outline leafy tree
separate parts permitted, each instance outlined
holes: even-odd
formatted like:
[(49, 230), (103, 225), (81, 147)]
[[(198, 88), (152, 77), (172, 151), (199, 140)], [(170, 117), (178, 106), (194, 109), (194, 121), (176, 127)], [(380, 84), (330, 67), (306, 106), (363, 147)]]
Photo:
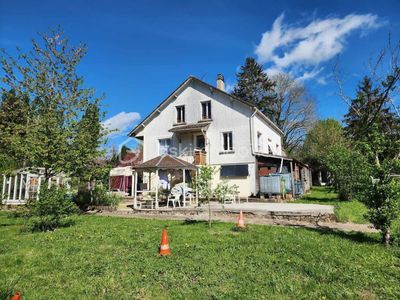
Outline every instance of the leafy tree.
[(245, 63), (241, 68), (240, 72), (236, 73), (237, 83), (232, 93), (232, 95), (247, 102), (257, 107), (260, 111), (269, 116), (272, 116), (272, 112), (270, 107), (275, 98), (273, 87), (274, 87), (274, 83), (269, 79), (262, 66), (256, 62), (254, 58), (249, 57), (245, 59)]
[(269, 109), (272, 114), (272, 119), (283, 132), (283, 147), (288, 153), (292, 153), (299, 149), (303, 142), (307, 133), (315, 122), (315, 107), (314, 100), (310, 95), (304, 85), (297, 81), (288, 74), (281, 73), (276, 75), (271, 79), (275, 82), (274, 89), (276, 96), (274, 100), (270, 102)]
[(339, 194), (340, 199), (345, 200), (352, 200), (354, 196), (357, 192), (360, 192), (363, 187), (368, 181), (370, 173), (370, 168), (364, 156), (361, 155), (358, 151), (354, 150), (343, 144), (336, 144), (329, 147), (329, 152), (325, 158), (325, 163), (328, 171), (332, 173), (334, 181), (334, 185)]
[(400, 166), (400, 161), (385, 161), (382, 166), (375, 170), (373, 182), (368, 184), (365, 184), (361, 193), (361, 199), (369, 209), (367, 216), (372, 223), (382, 234), (382, 241), (388, 246), (392, 239), (392, 227), (395, 220), (399, 220), (400, 212), (400, 179), (389, 173), (396, 172), (399, 174)]
[(345, 129), (348, 136), (352, 138), (354, 148), (366, 159), (366, 163), (359, 166), (361, 168), (370, 167), (371, 180), (365, 183), (360, 191), (359, 196), (369, 209), (369, 218), (376, 228), (381, 230), (383, 242), (387, 245), (391, 242), (391, 227), (395, 219), (399, 217), (400, 207), (400, 181), (396, 175), (400, 173), (399, 163), (400, 153), (400, 118), (393, 110), (391, 95), (400, 80), (400, 67), (394, 67), (393, 72), (387, 76), (382, 82), (376, 83), (366, 76), (358, 87), (356, 99), (352, 99), (349, 111), (345, 118), (346, 125)]
[(306, 133), (315, 120), (314, 102), (304, 86), (286, 74), (279, 74), (270, 79), (261, 65), (256, 62), (253, 58), (247, 58), (240, 71), (236, 74), (237, 80), (237, 84), (231, 94), (255, 106), (272, 120), (284, 132), (283, 141), (283, 148), (290, 153), (297, 149), (303, 141)]
[[(45, 177), (49, 178), (60, 171), (69, 174), (80, 173), (88, 159), (93, 153), (93, 149), (99, 146), (100, 141), (96, 130), (94, 133), (95, 137), (89, 141), (94, 143), (86, 154), (84, 147), (77, 147), (77, 140), (81, 140), (82, 129), (84, 121), (80, 121), (84, 116), (88, 117), (91, 109), (93, 114), (101, 99), (95, 97), (95, 90), (83, 87), (83, 78), (77, 74), (76, 69), (86, 53), (86, 46), (81, 44), (75, 47), (71, 45), (61, 30), (52, 30), (48, 33), (40, 35), (40, 41), (32, 40), (33, 49), (27, 53), (20, 52), (16, 58), (9, 56), (5, 53), (1, 62), (5, 75), (2, 79), (5, 84), (14, 90), (17, 96), (29, 95), (31, 100), (29, 107), (30, 115), (26, 133), (26, 142), (30, 150), (26, 152), (28, 160), (32, 165), (45, 168)], [(95, 131), (99, 125), (95, 124)]]
[(40, 194), (40, 201), (32, 201), (28, 203), (28, 207), (29, 211), (27, 215), (29, 219), (28, 226), (32, 231), (47, 231), (56, 229), (58, 227), (68, 226), (73, 224), (73, 220), (68, 217), (78, 212), (77, 206), (72, 201), (67, 191), (59, 187), (52, 186), (48, 189), (41, 189)]
[(26, 142), (26, 136), (29, 114), (29, 98), (25, 95), (18, 98), (14, 90), (9, 91), (3, 91), (0, 104), (0, 158), (0, 170), (6, 172), (16, 168), (21, 167), (26, 163), (27, 155), (29, 148)]
[(366, 149), (361, 149), (364, 154), (368, 154), (371, 163), (378, 163), (388, 158), (395, 157), (399, 154), (400, 144), (400, 120), (391, 108), (391, 99), (386, 94), (385, 87), (391, 79), (389, 78), (380, 85), (374, 87), (371, 78), (365, 77), (358, 86), (357, 95), (351, 102), (351, 107), (345, 116), (344, 121), (346, 125), (345, 130), (346, 135), (354, 141), (358, 142), (358, 147), (366, 147)]
[(337, 120), (333, 119), (324, 119), (316, 122), (311, 129), (307, 134), (303, 145), (301, 150), (300, 157), (312, 167), (312, 169), (316, 171), (327, 172), (327, 160), (330, 153), (333, 145), (345, 145), (345, 138), (343, 134), (343, 129), (341, 124)]
[(215, 168), (211, 166), (207, 165), (204, 165), (199, 168), (197, 179), (195, 183), (197, 187), (198, 192), (201, 198), (205, 198), (208, 200), (209, 214), (209, 226), (211, 229), (211, 209), (210, 200), (212, 196), (213, 193), (211, 183), (212, 183), (212, 179), (215, 172)]
[(75, 161), (74, 168), (72, 174), (80, 179), (81, 183), (88, 183), (88, 187), (91, 198), (91, 202), (93, 202), (93, 192), (94, 186), (97, 180), (101, 180), (105, 173), (108, 173), (110, 168), (101, 157), (105, 155), (105, 150), (100, 150), (99, 145), (103, 143), (104, 135), (104, 131), (100, 121), (100, 112), (98, 103), (90, 103), (87, 108), (82, 118), (78, 123), (76, 127), (76, 134), (72, 145), (77, 161)]

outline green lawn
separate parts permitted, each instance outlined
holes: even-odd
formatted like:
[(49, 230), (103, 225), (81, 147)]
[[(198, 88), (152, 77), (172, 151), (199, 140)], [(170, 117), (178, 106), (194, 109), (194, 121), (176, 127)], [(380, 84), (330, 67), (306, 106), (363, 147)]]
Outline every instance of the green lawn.
[[(400, 299), (400, 248), (386, 248), (380, 245), (378, 235), (326, 232), (309, 229), (272, 226), (251, 225), (246, 232), (232, 232), (232, 224), (216, 223), (210, 231), (205, 223), (187, 223), (180, 221), (164, 221), (92, 216), (79, 216), (75, 226), (44, 233), (30, 233), (21, 231), (22, 219), (9, 218), (6, 213), (0, 211), (0, 290), (18, 290), (24, 294), (24, 299), (186, 299), (252, 299), (291, 298), (295, 299), (392, 298)], [(172, 255), (166, 258), (157, 255), (161, 232), (164, 225), (168, 225)]]
[(348, 201), (340, 201), (337, 194), (329, 187), (313, 187), (310, 193), (307, 194), (295, 202), (302, 203), (312, 203), (328, 205), (335, 205), (335, 213), (338, 221), (343, 222), (350, 222), (362, 224), (365, 223), (370, 223), (365, 219), (364, 214), (368, 211), (364, 204), (356, 200)]

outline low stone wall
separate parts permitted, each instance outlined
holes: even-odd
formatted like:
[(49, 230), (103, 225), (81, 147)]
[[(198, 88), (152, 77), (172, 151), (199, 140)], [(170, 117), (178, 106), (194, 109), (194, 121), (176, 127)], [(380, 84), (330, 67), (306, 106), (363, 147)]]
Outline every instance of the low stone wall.
[[(334, 214), (324, 213), (313, 213), (291, 212), (257, 212), (243, 211), (245, 218), (254, 219), (284, 220), (289, 221), (297, 221), (314, 223), (319, 222), (336, 222), (336, 218)], [(208, 209), (197, 208), (195, 209), (179, 209), (171, 210), (173, 209), (148, 210), (144, 209), (138, 210), (126, 210), (122, 211), (118, 210), (118, 214), (124, 215), (125, 214), (132, 214), (145, 215), (150, 217), (153, 216), (170, 216), (171, 218), (176, 217), (208, 217)], [(213, 218), (224, 217), (229, 217), (234, 219), (238, 214), (238, 211), (215, 209), (211, 213)]]

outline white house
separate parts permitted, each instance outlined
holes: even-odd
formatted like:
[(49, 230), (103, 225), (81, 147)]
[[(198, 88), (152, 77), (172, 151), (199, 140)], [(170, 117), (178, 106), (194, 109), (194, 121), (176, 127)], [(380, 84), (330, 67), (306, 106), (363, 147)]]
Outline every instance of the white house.
[(224, 77), (218, 74), (216, 87), (192, 76), (189, 77), (159, 105), (138, 125), (128, 135), (143, 141), (143, 161), (147, 161), (165, 153), (168, 153), (196, 165), (207, 164), (215, 166), (217, 171), (215, 175), (213, 184), (216, 185), (220, 180), (225, 179), (231, 184), (239, 185), (240, 196), (256, 195), (259, 191), (259, 174), (280, 171), (285, 167), (288, 173), (292, 165), (291, 159), (286, 158), (282, 146), (282, 132), (275, 124), (255, 107), (231, 95), (224, 90)]

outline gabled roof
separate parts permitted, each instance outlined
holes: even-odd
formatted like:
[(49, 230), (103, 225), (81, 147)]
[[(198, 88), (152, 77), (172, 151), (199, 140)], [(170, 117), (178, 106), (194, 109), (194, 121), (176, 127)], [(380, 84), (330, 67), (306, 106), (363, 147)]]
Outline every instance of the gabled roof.
[(179, 85), (177, 89), (176, 89), (165, 99), (145, 118), (133, 129), (129, 132), (128, 136), (135, 136), (138, 130), (145, 126), (147, 122), (151, 120), (153, 116), (160, 112), (163, 107), (166, 106), (173, 97), (177, 97), (176, 95), (193, 81), (205, 86), (214, 92), (220, 93), (230, 98), (235, 101), (239, 102), (249, 107), (275, 130), (282, 135), (283, 133), (278, 126), (274, 123), (264, 114), (255, 106), (250, 104), (247, 102), (235, 97), (230, 94), (211, 85), (191, 75), (187, 79)]
[(190, 169), (194, 170), (197, 169), (196, 165), (187, 162), (183, 160), (177, 158), (168, 154), (163, 154), (163, 155), (156, 157), (134, 167), (132, 168), (137, 169), (154, 169), (152, 170), (161, 169)]

